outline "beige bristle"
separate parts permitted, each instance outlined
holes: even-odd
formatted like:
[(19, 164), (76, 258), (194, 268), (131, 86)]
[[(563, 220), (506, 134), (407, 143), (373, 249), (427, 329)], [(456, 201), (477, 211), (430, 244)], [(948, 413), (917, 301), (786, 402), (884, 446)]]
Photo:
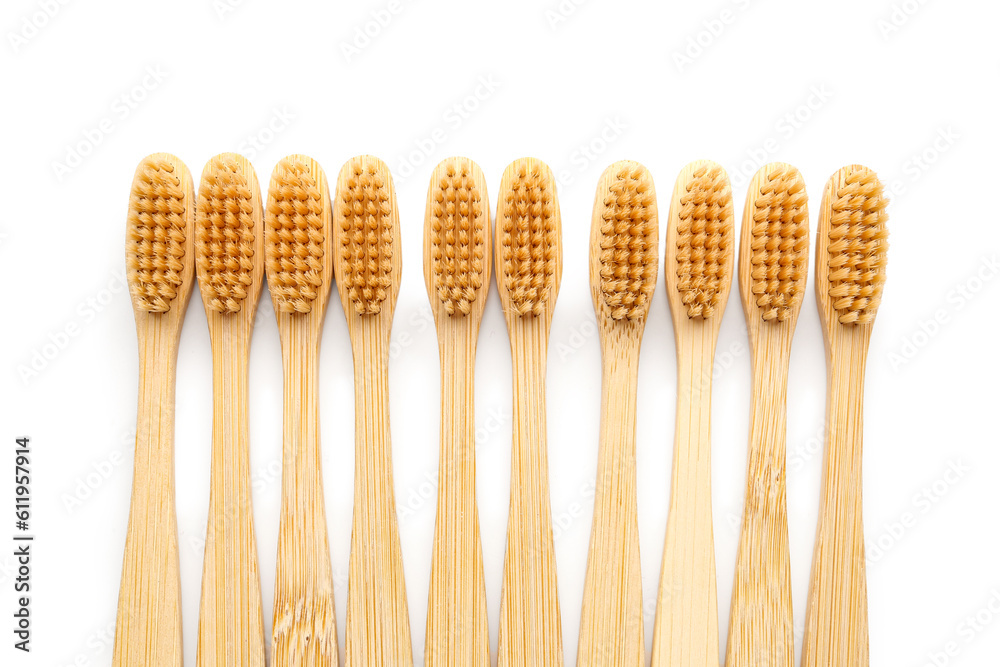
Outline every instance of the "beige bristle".
[(755, 198), (751, 232), (751, 290), (755, 297), (754, 301), (764, 321), (787, 321), (802, 299), (808, 263), (808, 221), (807, 198), (804, 181), (797, 169), (783, 165), (768, 174)]
[(729, 181), (724, 170), (717, 165), (703, 165), (693, 173), (681, 198), (676, 243), (677, 247), (676, 262), (677, 287), (689, 318), (712, 318), (719, 304), (723, 284), (732, 271), (732, 253), (728, 250), (734, 244), (733, 207)]
[(215, 156), (204, 173), (198, 194), (195, 245), (198, 276), (207, 309), (224, 313), (236, 313), (240, 311), (252, 281), (254, 245), (253, 197), (247, 178), (237, 162), (229, 156)]
[(600, 244), (600, 287), (604, 301), (611, 309), (611, 317), (616, 320), (640, 321), (647, 314), (656, 279), (658, 221), (655, 197), (649, 172), (639, 164), (622, 165), (604, 196)]
[(323, 270), (325, 234), (324, 219), (327, 203), (318, 183), (312, 175), (310, 163), (295, 157), (286, 157), (275, 168), (269, 192), (266, 216), (265, 255), (268, 284), (277, 310), (284, 312), (310, 313), (323, 285)]
[(184, 214), (187, 206), (180, 176), (171, 162), (164, 158), (152, 156), (142, 161), (131, 193), (127, 227), (126, 264), (130, 289), (136, 307), (147, 312), (167, 312), (181, 285), (184, 259), (184, 244), (186, 239)]
[(884, 195), (882, 185), (873, 171), (861, 166), (845, 168), (842, 182), (831, 202), (831, 209), (828, 252), (828, 272), (829, 293), (841, 324), (868, 324), (874, 320), (880, 301), (885, 278), (888, 242), (887, 211), (888, 200)]
[(469, 314), (483, 284), (489, 217), (483, 206), (482, 195), (475, 181), (471, 160), (452, 158), (445, 162), (436, 183), (432, 184), (430, 209), (431, 251), (431, 276), (439, 298), (449, 316), (462, 316)]
[(366, 164), (359, 159), (352, 162), (352, 172), (346, 180), (346, 188), (339, 193), (343, 235), (341, 253), (343, 272), (343, 286), (358, 315), (372, 315), (380, 313), (384, 301), (388, 298), (392, 282), (393, 222), (389, 191), (375, 164)]
[(505, 191), (500, 194), (501, 210), (498, 216), (499, 263), (497, 270), (502, 286), (507, 291), (512, 311), (521, 316), (537, 316), (543, 313), (551, 292), (556, 286), (559, 236), (555, 187), (551, 172), (547, 166), (535, 160), (523, 160), (518, 163)]

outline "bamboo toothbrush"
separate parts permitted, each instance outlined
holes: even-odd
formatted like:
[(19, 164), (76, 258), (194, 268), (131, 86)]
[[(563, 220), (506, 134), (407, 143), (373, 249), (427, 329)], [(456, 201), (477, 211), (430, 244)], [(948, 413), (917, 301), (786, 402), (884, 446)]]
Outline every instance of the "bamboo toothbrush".
[(148, 156), (139, 164), (132, 183), (126, 233), (126, 266), (139, 343), (139, 394), (132, 494), (126, 539), (112, 663), (116, 667), (140, 667), (151, 664), (179, 667), (183, 657), (174, 480), (174, 414), (177, 355), (180, 333), (194, 282), (194, 197), (191, 178), (186, 166), (173, 155), (162, 153)]
[(305, 155), (290, 155), (279, 162), (271, 176), (265, 220), (265, 268), (281, 340), (284, 375), (284, 415), (282, 503), (279, 528), (271, 664), (334, 667), (339, 663), (333, 586), (322, 484), (318, 391), (319, 351), (330, 288), (333, 280), (333, 245), (331, 237), (331, 210), (327, 180), (320, 165)]
[(820, 212), (816, 253), (816, 288), (818, 307), (824, 327), (828, 370), (827, 439), (820, 510), (801, 663), (803, 667), (865, 667), (869, 664), (867, 606), (862, 514), (862, 412), (865, 368), (871, 332), (885, 281), (887, 254), (887, 199), (875, 172), (857, 164), (837, 171), (826, 184)]
[(195, 251), (197, 273), (208, 322), (212, 348), (214, 399), (210, 502), (206, 540), (197, 654), (198, 666), (227, 667), (234, 665), (263, 667), (265, 659), (263, 617), (252, 510), (249, 453), (248, 402), (249, 349), (255, 314), (264, 278), (262, 203), (256, 176), (248, 159), (226, 152), (211, 159), (203, 171), (198, 193)]
[(739, 283), (752, 357), (752, 400), (745, 503), (732, 598), (726, 660), (727, 667), (792, 667), (794, 660), (793, 626), (786, 501), (785, 459), (787, 378), (792, 339), (805, 288), (809, 249), (807, 197), (804, 181), (796, 168), (782, 163), (772, 163), (759, 170), (750, 184), (744, 210), (739, 252)]
[(333, 213), (334, 269), (338, 291), (347, 319), (354, 360), (356, 428), (355, 497), (349, 577), (346, 660), (348, 665), (378, 665), (401, 667), (412, 665), (412, 652), (401, 551), (394, 499), (388, 405), (388, 364), (391, 322), (401, 279), (401, 242), (395, 195), (388, 167), (379, 159), (369, 156), (353, 157), (339, 172)]
[(721, 166), (709, 161), (696, 161), (686, 166), (678, 176), (672, 196), (667, 229), (665, 255), (665, 280), (677, 346), (677, 412), (670, 502), (653, 642), (653, 667), (719, 665), (719, 634), (711, 504), (710, 419), (712, 368), (720, 325), (732, 282), (734, 245), (733, 208), (729, 180)]
[(448, 158), (437, 166), (432, 174), (427, 198), (424, 244), (424, 275), (438, 336), (441, 365), (442, 412), (438, 494), (426, 632), (425, 666), (490, 667), (488, 624), (481, 545), (475, 494), (475, 432), (474, 379), (476, 348), (484, 306), (488, 296), (490, 273), (490, 226), (487, 187), (479, 165), (467, 158)]
[(636, 162), (622, 161), (611, 165), (602, 175), (597, 188), (592, 221), (590, 249), (590, 282), (600, 336), (603, 360), (601, 426), (594, 515), (586, 575), (577, 662), (579, 667), (642, 667), (645, 661), (636, 490), (635, 435), (637, 378), (640, 346), (657, 274), (658, 221), (654, 183), (648, 171)]
[(562, 667), (563, 653), (549, 489), (546, 437), (545, 380), (549, 336), (562, 270), (561, 221), (554, 177), (547, 164), (528, 158), (515, 161), (504, 172), (497, 206), (496, 247), (497, 283), (510, 337), (514, 387), (511, 495), (500, 616), (498, 667)]

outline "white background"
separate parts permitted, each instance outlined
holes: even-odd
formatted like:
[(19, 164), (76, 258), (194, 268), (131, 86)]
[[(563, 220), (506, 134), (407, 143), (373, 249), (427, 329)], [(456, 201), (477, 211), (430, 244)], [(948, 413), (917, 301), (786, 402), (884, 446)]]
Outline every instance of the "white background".
[[(766, 160), (785, 160), (802, 169), (811, 195), (813, 231), (823, 184), (842, 165), (858, 161), (875, 169), (892, 190), (888, 279), (874, 332), (867, 376), (864, 489), (872, 665), (992, 665), (1000, 651), (1000, 524), (997, 495), (1000, 450), (993, 421), (998, 406), (996, 165), (998, 52), (995, 33), (1000, 7), (989, 2), (722, 0), (706, 3), (570, 1), (490, 3), (366, 0), (335, 9), (331, 3), (205, 0), (169, 2), (8, 0), (3, 3), (0, 248), (3, 372), (0, 381), (0, 537), (0, 663), (47, 665), (109, 665), (130, 490), (137, 375), (134, 317), (123, 281), (125, 213), (133, 170), (144, 154), (166, 150), (183, 158), (196, 178), (208, 158), (223, 150), (249, 155), (263, 184), (282, 155), (301, 151), (317, 158), (332, 178), (351, 155), (370, 152), (385, 159), (396, 176), (405, 256), (390, 372), (395, 477), (415, 658), (422, 657), (434, 514), (439, 402), (438, 359), (421, 268), (422, 217), (430, 169), (449, 154), (469, 155), (483, 167), (494, 199), (504, 165), (523, 154), (543, 158), (558, 174), (566, 259), (548, 366), (549, 450), (566, 662), (575, 660), (597, 455), (600, 354), (588, 284), (587, 247), (593, 192), (599, 173), (615, 159), (634, 158), (650, 168), (664, 201), (680, 168), (693, 158), (712, 157), (730, 170), (739, 217), (751, 173)], [(196, 291), (189, 308), (179, 355), (176, 446), (177, 492), (186, 658), (193, 665), (209, 484), (212, 367), (204, 309)], [(651, 640), (668, 500), (675, 402), (674, 344), (661, 273), (642, 348), (638, 414), (638, 481), (647, 650)], [(788, 499), (797, 653), (800, 647), (818, 505), (826, 380), (823, 347), (811, 276), (791, 359), (788, 432)], [(485, 313), (477, 365), (478, 495), (494, 656), (508, 505), (511, 387), (508, 339), (495, 287)], [(714, 394), (713, 493), (722, 655), (724, 649), (746, 461), (750, 373), (743, 314), (734, 288), (723, 322)], [(325, 486), (341, 643), (345, 621), (353, 475), (352, 362), (340, 303), (332, 298), (324, 339), (321, 394)], [(267, 632), (270, 628), (280, 487), (281, 379), (279, 344), (270, 299), (263, 295), (250, 363), (254, 507)], [(33, 455), (33, 653), (27, 657), (12, 649), (13, 438), (31, 435)]]

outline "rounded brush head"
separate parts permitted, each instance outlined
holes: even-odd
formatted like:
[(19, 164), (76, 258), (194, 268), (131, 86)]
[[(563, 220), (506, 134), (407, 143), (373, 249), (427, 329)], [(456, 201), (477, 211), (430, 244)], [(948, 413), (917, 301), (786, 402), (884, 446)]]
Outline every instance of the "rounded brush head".
[(732, 280), (735, 239), (732, 196), (729, 180), (725, 170), (718, 164), (706, 160), (693, 162), (683, 169), (676, 182), (671, 210), (671, 237), (674, 245), (666, 250), (666, 269), (668, 287), (679, 296), (680, 305), (687, 318), (707, 320), (721, 314), (725, 306)]
[(375, 315), (381, 313), (384, 307), (392, 305), (399, 285), (400, 270), (399, 225), (391, 176), (388, 168), (380, 159), (370, 156), (361, 156), (350, 159), (342, 169), (338, 178), (336, 200), (334, 207), (334, 232), (336, 243), (335, 273), (345, 310), (350, 307), (358, 316)]
[(332, 265), (328, 254), (331, 217), (328, 188), (325, 175), (317, 162), (305, 156), (293, 155), (282, 159), (272, 173), (265, 216), (265, 268), (269, 287), (276, 312), (307, 314), (324, 305), (332, 282)]
[(496, 235), (498, 288), (505, 302), (505, 310), (519, 317), (535, 317), (550, 312), (556, 298), (561, 275), (561, 220), (554, 177), (548, 165), (533, 158), (524, 158), (515, 161), (508, 166), (503, 174), (498, 202)]
[(490, 263), (490, 229), (488, 197), (482, 171), (474, 161), (462, 157), (452, 157), (441, 162), (433, 171), (428, 192), (425, 238), (425, 276), (430, 300), (449, 316), (460, 317), (482, 311), (489, 285)]
[(235, 154), (225, 153), (213, 157), (204, 169), (198, 193), (195, 242), (196, 266), (203, 300), (207, 310), (225, 314), (240, 313), (245, 302), (252, 301), (255, 273), (255, 252), (258, 241), (256, 229), (261, 207), (259, 191), (249, 162)]
[(837, 322), (844, 325), (864, 325), (873, 323), (880, 302), (886, 275), (888, 232), (886, 225), (888, 200), (874, 171), (859, 165), (851, 165), (840, 170), (829, 179), (824, 196), (824, 207), (819, 234), (824, 236), (817, 248), (817, 286), (821, 304), (826, 302), (833, 311)]
[(744, 215), (741, 244), (741, 286), (744, 296), (747, 316), (766, 322), (781, 323), (795, 318), (801, 305), (807, 276), (809, 240), (807, 196), (804, 180), (797, 169), (784, 163), (772, 163), (761, 168), (752, 180), (748, 191)]
[(136, 170), (131, 190), (127, 222), (126, 245), (126, 264), (127, 280), (135, 310), (153, 313), (165, 313), (184, 299), (184, 286), (190, 283), (192, 263), (190, 255), (190, 223), (193, 211), (193, 193), (190, 175), (185, 165), (177, 157), (162, 153), (148, 156), (141, 161)]
[(592, 226), (591, 260), (592, 268), (591, 282), (597, 310), (605, 309), (611, 320), (622, 322), (643, 322), (648, 312), (657, 277), (658, 223), (655, 189), (652, 178), (644, 166), (632, 161), (621, 161), (613, 164), (602, 175), (596, 192)]

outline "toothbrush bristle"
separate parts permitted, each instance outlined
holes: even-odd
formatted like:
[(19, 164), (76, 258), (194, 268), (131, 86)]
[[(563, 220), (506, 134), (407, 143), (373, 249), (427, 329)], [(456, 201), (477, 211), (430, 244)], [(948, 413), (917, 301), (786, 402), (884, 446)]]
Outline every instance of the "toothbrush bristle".
[(327, 203), (319, 184), (312, 174), (310, 162), (296, 157), (287, 157), (278, 164), (272, 177), (265, 219), (266, 230), (265, 243), (266, 270), (269, 287), (277, 309), (282, 312), (310, 313), (323, 285), (324, 269), (325, 218), (327, 214)]
[(185, 258), (186, 224), (184, 217), (187, 209), (186, 195), (181, 185), (180, 175), (173, 164), (165, 158), (150, 156), (141, 163), (131, 192), (127, 226), (126, 263), (130, 291), (137, 308), (148, 312), (161, 313), (169, 310), (181, 284)]
[(601, 292), (614, 320), (638, 321), (645, 318), (655, 286), (657, 265), (658, 218), (654, 190), (649, 172), (641, 165), (634, 163), (624, 163), (619, 166), (604, 196), (601, 216), (600, 261)]
[(501, 284), (508, 296), (513, 312), (520, 316), (534, 317), (543, 314), (552, 291), (556, 284), (559, 235), (554, 181), (547, 166), (535, 160), (524, 160), (508, 168), (513, 170), (505, 192), (501, 192), (501, 206), (498, 223), (499, 263), (497, 269)]
[(677, 288), (689, 319), (710, 318), (715, 315), (725, 282), (732, 272), (732, 249), (734, 242), (733, 207), (729, 180), (724, 170), (717, 165), (702, 165), (693, 172), (681, 197), (676, 242), (677, 250), (676, 259)]
[(788, 320), (796, 306), (801, 303), (804, 291), (808, 260), (808, 215), (805, 185), (800, 173), (792, 167), (781, 165), (770, 172), (761, 184), (754, 202), (751, 232), (751, 290), (762, 320), (780, 322)]
[(447, 313), (452, 316), (469, 315), (483, 285), (487, 254), (488, 214), (484, 208), (481, 193), (475, 179), (475, 164), (465, 158), (449, 158), (436, 171), (436, 180), (431, 185), (430, 201), (431, 273), (436, 293)]
[(234, 156), (221, 155), (213, 158), (204, 174), (199, 188), (196, 218), (196, 266), (207, 309), (222, 313), (239, 313), (253, 281), (254, 245), (253, 195), (248, 178)]
[(874, 320), (880, 301), (885, 279), (888, 243), (887, 212), (888, 199), (884, 196), (883, 187), (874, 172), (862, 166), (851, 166), (843, 171), (841, 184), (836, 191), (831, 203), (828, 255), (828, 272), (829, 292), (839, 322), (843, 324), (868, 324)]
[(374, 315), (381, 312), (383, 304), (389, 296), (392, 284), (393, 241), (394, 231), (389, 186), (375, 163), (358, 157), (351, 161), (344, 189), (338, 193), (341, 218), (342, 243), (339, 260), (343, 269), (343, 285), (357, 314), (362, 315)]

